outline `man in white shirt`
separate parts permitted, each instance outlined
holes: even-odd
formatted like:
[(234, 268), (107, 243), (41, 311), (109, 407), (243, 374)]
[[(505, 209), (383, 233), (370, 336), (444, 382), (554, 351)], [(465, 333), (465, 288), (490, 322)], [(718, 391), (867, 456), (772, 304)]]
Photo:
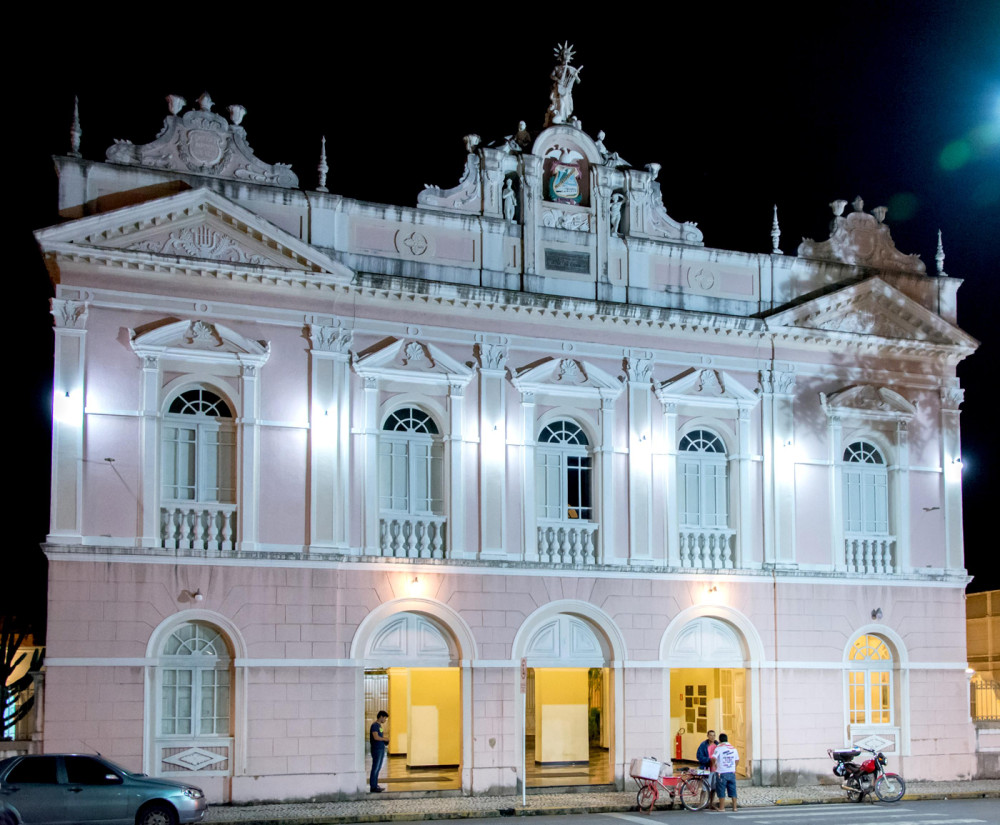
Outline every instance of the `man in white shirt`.
[(725, 806), (725, 799), (727, 795), (732, 799), (732, 811), (737, 811), (736, 766), (739, 760), (739, 755), (736, 748), (729, 744), (727, 734), (723, 733), (719, 735), (719, 743), (713, 754), (713, 759), (717, 773), (716, 778), (716, 791), (719, 801), (719, 806), (716, 810), (723, 810)]

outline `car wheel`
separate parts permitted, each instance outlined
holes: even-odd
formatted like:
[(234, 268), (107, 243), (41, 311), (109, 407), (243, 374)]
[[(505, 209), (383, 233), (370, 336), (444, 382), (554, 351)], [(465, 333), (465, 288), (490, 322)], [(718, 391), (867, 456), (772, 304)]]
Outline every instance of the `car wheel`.
[(176, 812), (171, 806), (161, 803), (157, 803), (141, 809), (137, 815), (136, 821), (136, 825), (177, 825), (178, 821)]

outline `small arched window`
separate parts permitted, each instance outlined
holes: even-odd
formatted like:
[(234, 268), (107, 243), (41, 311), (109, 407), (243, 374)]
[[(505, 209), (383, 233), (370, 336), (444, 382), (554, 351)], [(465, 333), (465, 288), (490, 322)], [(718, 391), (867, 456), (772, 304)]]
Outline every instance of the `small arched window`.
[(885, 460), (880, 450), (869, 441), (859, 440), (850, 444), (843, 453), (844, 505), (845, 532), (870, 535), (887, 535), (889, 531), (888, 473)]
[(443, 463), (443, 445), (436, 422), (424, 411), (415, 407), (405, 407), (390, 413), (384, 421), (379, 441), (379, 463), (380, 509), (385, 512), (412, 515), (433, 515), (443, 513), (442, 477)]
[(165, 642), (160, 659), (160, 709), (158, 730), (160, 735), (196, 738), (230, 736), (232, 690), (230, 651), (222, 635), (212, 626), (198, 622), (180, 625)]
[(218, 394), (206, 388), (198, 387), (181, 392), (169, 404), (163, 421), (161, 449), (162, 469), (162, 497), (167, 503), (180, 501), (234, 503), (236, 491), (236, 432), (232, 410)]
[(883, 639), (874, 635), (867, 634), (857, 637), (848, 652), (848, 668), (849, 724), (870, 725), (892, 725), (892, 677), (893, 657), (890, 649)]
[(679, 502), (680, 520), (683, 527), (714, 528), (728, 527), (728, 465), (725, 444), (719, 436), (707, 429), (696, 429), (684, 435), (678, 444)]
[(560, 520), (592, 520), (594, 515), (592, 500), (592, 457), (589, 450), (589, 441), (583, 429), (571, 420), (558, 420), (547, 425), (539, 432), (536, 465), (536, 491), (540, 518)]

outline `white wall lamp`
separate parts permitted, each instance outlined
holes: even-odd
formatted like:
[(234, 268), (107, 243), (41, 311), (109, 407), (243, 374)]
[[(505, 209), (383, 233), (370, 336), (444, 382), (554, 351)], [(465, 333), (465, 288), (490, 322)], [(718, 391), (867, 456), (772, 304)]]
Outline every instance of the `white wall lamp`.
[(883, 612), (880, 607), (872, 610), (871, 615), (872, 620), (881, 620), (883, 616)]

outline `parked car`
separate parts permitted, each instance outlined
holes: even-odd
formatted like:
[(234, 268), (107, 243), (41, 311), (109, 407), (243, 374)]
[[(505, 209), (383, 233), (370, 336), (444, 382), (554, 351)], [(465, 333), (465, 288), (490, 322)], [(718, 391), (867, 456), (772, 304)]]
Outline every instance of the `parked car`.
[(186, 783), (133, 773), (99, 756), (71, 754), (19, 755), (0, 761), (0, 799), (13, 811), (14, 822), (29, 825), (52, 825), (65, 823), (75, 825), (175, 825), (200, 822), (208, 809), (203, 790)]

